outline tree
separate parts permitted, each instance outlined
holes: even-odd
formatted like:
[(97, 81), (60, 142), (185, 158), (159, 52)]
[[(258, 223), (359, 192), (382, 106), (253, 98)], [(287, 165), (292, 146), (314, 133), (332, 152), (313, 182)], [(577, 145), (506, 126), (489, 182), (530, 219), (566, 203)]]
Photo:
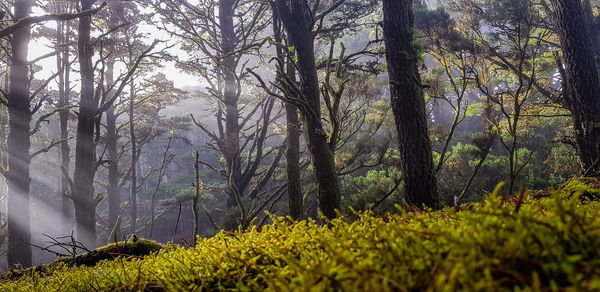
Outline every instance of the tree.
[[(69, 182), (70, 158), (69, 131), (68, 127), (69, 117), (71, 84), (70, 80), (71, 62), (69, 59), (71, 46), (71, 35), (72, 23), (69, 21), (60, 21), (57, 23), (56, 50), (56, 55), (57, 67), (59, 72), (58, 81), (58, 102), (57, 106), (62, 110), (59, 112), (60, 134), (60, 152), (59, 154), (61, 162), (61, 180), (59, 192), (59, 197), (62, 204), (62, 224), (60, 232), (64, 235), (70, 234), (71, 229), (73, 213), (72, 201), (69, 197)], [(52, 3), (57, 11), (61, 13), (71, 12), (74, 8), (74, 3), (56, 1)]]
[[(94, 127), (96, 122), (97, 106), (97, 102), (94, 93), (94, 73), (92, 57), (94, 53), (90, 37), (91, 29), (91, 15), (80, 18), (78, 30), (78, 55), (80, 67), (81, 84), (79, 110), (77, 128), (74, 177), (72, 194), (75, 210), (76, 229), (77, 239), (83, 243), (86, 247), (91, 248), (95, 247), (96, 243), (96, 226), (95, 211), (96, 203), (94, 197), (95, 155), (94, 132)], [(86, 10), (91, 8), (95, 0), (80, 0), (81, 9)]]
[[(30, 25), (27, 25), (13, 33), (11, 44), (11, 58), (9, 91), (7, 97), (7, 105), (9, 116), (9, 133), (7, 138), (8, 150), (8, 170), (5, 175), (7, 180), (9, 192), (8, 201), (8, 263), (11, 267), (17, 264), (25, 266), (30, 266), (32, 262), (32, 255), (30, 243), (31, 238), (30, 229), (30, 208), (29, 204), (30, 178), (30, 149), (31, 143), (30, 138), (32, 111), (30, 107), (28, 64), (27, 56), (30, 37)], [(28, 17), (31, 11), (32, 1), (26, 0), (14, 2), (14, 17), (18, 21)]]
[(330, 146), (321, 118), (319, 81), (316, 68), (314, 47), (315, 35), (313, 31), (314, 16), (306, 0), (294, 0), (290, 1), (276, 0), (275, 2), (284, 27), (297, 55), (297, 66), (301, 81), (299, 96), (301, 103), (297, 105), (302, 115), (307, 144), (310, 151), (315, 172), (318, 189), (319, 208), (327, 218), (336, 218), (336, 209), (340, 210), (340, 188), (335, 167), (334, 155), (333, 150)]
[[(289, 215), (296, 220), (302, 220), (304, 214), (302, 188), (300, 177), (300, 145), (301, 125), (298, 114), (298, 109), (292, 102), (285, 102), (286, 120), (286, 127), (287, 135), (286, 140), (287, 144), (286, 155), (286, 175), (288, 195), (288, 203)], [(272, 6), (273, 20), (273, 33), (274, 41), (277, 43), (276, 52), (277, 57), (281, 62), (286, 61), (286, 72), (282, 72), (289, 79), (293, 82), (296, 82), (296, 71), (293, 64), (292, 56), (285, 57), (282, 33), (281, 20), (278, 14), (277, 9), (273, 2)], [(294, 95), (293, 90), (289, 90), (283, 95)], [(281, 82), (282, 85), (286, 83)]]
[[(216, 130), (212, 130), (200, 120), (193, 117), (193, 121), (212, 140), (202, 146), (222, 155), (222, 162), (219, 166), (200, 159), (199, 163), (219, 173), (227, 182), (227, 208), (238, 208), (241, 214), (239, 221), (250, 223), (252, 216), (242, 198), (254, 199), (264, 197), (267, 201), (275, 198), (278, 194), (263, 191), (263, 187), (272, 177), (283, 154), (279, 147), (268, 149), (269, 125), (273, 121), (275, 98), (251, 90), (245, 91), (248, 73), (246, 68), (259, 68), (252, 56), (260, 54), (259, 50), (267, 40), (262, 35), (269, 22), (267, 14), (269, 6), (263, 1), (202, 0), (196, 5), (184, 0), (154, 0), (155, 5), (165, 21), (160, 28), (181, 39), (181, 48), (188, 52), (188, 56), (175, 58), (177, 65), (186, 71), (198, 76), (207, 84), (206, 91), (198, 93), (212, 104), (215, 112)], [(270, 155), (273, 159), (269, 165), (263, 165)]]
[(555, 12), (554, 16), (565, 62), (565, 69), (567, 81), (563, 91), (568, 92), (566, 96), (572, 116), (575, 133), (579, 159), (583, 175), (600, 176), (600, 81), (594, 55), (595, 45), (591, 36), (590, 29), (587, 24), (585, 14), (580, 1), (551, 0)]
[(386, 55), (390, 84), (391, 104), (397, 126), (400, 154), (400, 168), (403, 174), (405, 189), (405, 194), (407, 202), (420, 208), (424, 206), (436, 209), (439, 207), (439, 201), (430, 143), (427, 127), (427, 120), (425, 116), (425, 104), (423, 91), (417, 65), (419, 57), (414, 44), (414, 36), (412, 4), (412, 0), (383, 0), (384, 20), (384, 36), (386, 47)]

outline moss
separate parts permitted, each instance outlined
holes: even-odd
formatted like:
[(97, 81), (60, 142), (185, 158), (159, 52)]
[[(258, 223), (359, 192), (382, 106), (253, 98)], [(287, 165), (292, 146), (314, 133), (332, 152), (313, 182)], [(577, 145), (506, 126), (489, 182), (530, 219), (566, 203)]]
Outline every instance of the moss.
[(578, 178), (572, 179), (559, 186), (560, 192), (570, 195), (578, 194), (585, 198), (592, 200), (600, 200), (600, 180), (593, 178), (589, 178), (585, 177), (583, 178)]
[(44, 286), (44, 291), (232, 291), (501, 291), (506, 290), (529, 291), (600, 291), (600, 200), (581, 199), (587, 194), (594, 194), (599, 189), (593, 180), (582, 179), (565, 184), (542, 195), (531, 192), (516, 200), (507, 200), (495, 194), (487, 196), (484, 201), (458, 211), (450, 207), (440, 211), (394, 214), (376, 218), (369, 212), (357, 213), (358, 220), (350, 223), (339, 217), (323, 227), (312, 220), (293, 222), (290, 218), (272, 217), (274, 223), (261, 228), (253, 227), (244, 232), (222, 232), (211, 238), (199, 239), (195, 247), (187, 248), (171, 244), (143, 258), (103, 260), (92, 266), (69, 266), (63, 263), (44, 273), (34, 272), (0, 283), (1, 291), (35, 291)]
[(49, 264), (36, 266), (28, 268), (20, 268), (12, 269), (7, 273), (0, 275), (0, 280), (17, 279), (26, 275), (30, 275), (35, 273), (48, 274), (54, 270), (66, 266), (72, 267), (75, 266), (94, 266), (102, 260), (112, 260), (119, 256), (126, 257), (142, 257), (158, 251), (164, 246), (152, 240), (138, 238), (136, 235), (132, 235), (129, 240), (110, 244), (82, 254), (72, 257), (57, 259)]

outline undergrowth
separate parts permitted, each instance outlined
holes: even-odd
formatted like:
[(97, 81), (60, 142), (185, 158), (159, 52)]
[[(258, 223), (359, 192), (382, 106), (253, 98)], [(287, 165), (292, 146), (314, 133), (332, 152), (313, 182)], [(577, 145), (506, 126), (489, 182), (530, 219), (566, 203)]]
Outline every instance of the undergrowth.
[(459, 210), (449, 208), (435, 212), (405, 212), (401, 215), (375, 216), (368, 212), (359, 214), (359, 220), (349, 223), (341, 219), (332, 220), (328, 226), (322, 226), (313, 221), (292, 222), (289, 218), (273, 217), (274, 223), (263, 228), (253, 227), (244, 232), (222, 232), (211, 238), (199, 239), (195, 248), (185, 248), (171, 244), (143, 258), (105, 260), (92, 267), (61, 264), (46, 272), (24, 274), (21, 278), (0, 283), (0, 290), (7, 291), (39, 290), (48, 291), (202, 291), (206, 290), (275, 291), (436, 291), (485, 290), (550, 291), (554, 290), (583, 291), (600, 289), (600, 202), (594, 200), (599, 190), (594, 180), (579, 181), (573, 180), (554, 190), (525, 194), (517, 198), (506, 199), (496, 194), (488, 195), (482, 203), (464, 206)]

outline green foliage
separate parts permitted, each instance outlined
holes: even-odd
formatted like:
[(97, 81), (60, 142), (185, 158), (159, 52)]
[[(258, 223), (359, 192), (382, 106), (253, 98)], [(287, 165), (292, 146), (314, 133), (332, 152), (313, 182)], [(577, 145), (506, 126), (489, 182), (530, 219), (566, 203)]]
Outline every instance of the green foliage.
[[(390, 192), (394, 189), (397, 181), (402, 179), (400, 171), (394, 168), (386, 170), (371, 170), (364, 176), (353, 177), (351, 176), (345, 176), (341, 182), (342, 198), (342, 209), (346, 212), (350, 212), (350, 208), (359, 211), (368, 210)], [(383, 202), (373, 210), (377, 214), (381, 214), (387, 212), (394, 211), (394, 204), (400, 204), (402, 199), (401, 194), (402, 187), (399, 187)], [(344, 214), (350, 216), (354, 214)]]
[(146, 290), (189, 291), (218, 290), (265, 291), (401, 291), (497, 291), (501, 290), (542, 291), (550, 290), (587, 291), (600, 289), (600, 253), (600, 202), (587, 199), (584, 192), (599, 193), (596, 182), (591, 180), (578, 181), (574, 179), (556, 190), (540, 193), (528, 193), (521, 199), (504, 199), (496, 194), (489, 195), (482, 203), (464, 206), (459, 212), (449, 208), (442, 211), (425, 213), (407, 213), (377, 217), (368, 212), (359, 214), (360, 220), (350, 223), (337, 218), (328, 225), (320, 225), (313, 221), (291, 222), (289, 218), (273, 218), (274, 224), (260, 228), (255, 226), (244, 232), (221, 232), (212, 238), (200, 239), (192, 249), (171, 245), (142, 259), (100, 261), (95, 267), (76, 267), (58, 266), (44, 274), (24, 274), (19, 280), (1, 282), (0, 289), (4, 291), (24, 291), (36, 289), (74, 291)]

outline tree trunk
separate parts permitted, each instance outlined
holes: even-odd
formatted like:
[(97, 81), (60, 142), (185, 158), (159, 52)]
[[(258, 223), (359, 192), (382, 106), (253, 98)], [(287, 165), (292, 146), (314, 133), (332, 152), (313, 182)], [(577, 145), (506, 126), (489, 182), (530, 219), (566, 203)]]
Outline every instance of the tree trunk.
[(118, 136), (116, 122), (115, 106), (113, 104), (106, 112), (106, 131), (107, 129), (106, 138), (106, 144), (109, 162), (108, 167), (108, 184), (107, 188), (108, 204), (108, 225), (111, 229), (115, 224), (120, 211), (120, 191), (118, 178), (119, 174), (118, 167), (118, 161), (117, 144)]
[[(81, 81), (81, 86), (79, 112), (78, 118), (74, 176), (74, 185), (73, 198), (75, 209), (75, 216), (77, 232), (77, 239), (83, 243), (87, 248), (92, 248), (96, 247), (95, 210), (94, 192), (95, 158), (94, 127), (96, 119), (97, 108), (97, 104), (94, 98), (94, 75), (92, 59), (93, 51), (90, 40), (91, 22), (91, 16), (86, 16), (79, 19), (78, 37), (78, 51), (80, 67)], [(95, 0), (81, 0), (81, 9), (86, 10), (91, 8)]]
[[(303, 216), (303, 202), (302, 189), (300, 179), (300, 129), (301, 125), (298, 116), (298, 110), (296, 106), (286, 101), (285, 106), (286, 113), (287, 133), (286, 168), (287, 179), (288, 201), (289, 213), (292, 218), (296, 220), (302, 220)], [(281, 26), (281, 21), (279, 17), (277, 9), (273, 5), (273, 29), (275, 42), (281, 45), (277, 45), (277, 57), (282, 61), (286, 59), (283, 49), (283, 42)], [(295, 81), (295, 69), (290, 60), (288, 60), (285, 75), (286, 73), (289, 79)], [(291, 94), (291, 92), (284, 92), (285, 96)]]
[[(109, 162), (108, 167), (108, 185), (107, 189), (108, 203), (108, 228), (113, 228), (115, 225), (120, 212), (120, 196), (118, 163), (117, 142), (118, 142), (117, 119), (115, 101), (106, 112), (106, 144)], [(115, 82), (114, 77), (114, 67), (116, 60), (116, 56), (117, 52), (115, 47), (117, 42), (116, 32), (110, 33), (109, 47), (111, 52), (107, 59), (106, 66), (106, 84), (107, 88)], [(108, 23), (111, 29), (118, 25), (117, 11), (119, 3), (112, 3)], [(114, 91), (107, 96), (109, 100), (113, 98)]]
[[(6, 176), (9, 191), (8, 200), (8, 249), (7, 254), (9, 267), (14, 267), (17, 263), (26, 267), (32, 265), (32, 259), (30, 225), (30, 200), (29, 196), (30, 184), (30, 125), (32, 114), (30, 107), (28, 68), (27, 64), (28, 46), (30, 39), (30, 25), (14, 32), (11, 42), (12, 63), (10, 67), (10, 80), (8, 96), (9, 132), (7, 140), (8, 148), (8, 169)], [(14, 16), (17, 21), (30, 15), (32, 5), (30, 0), (15, 1), (14, 8)]]
[(569, 99), (572, 115), (580, 164), (584, 174), (596, 176), (600, 175), (600, 95), (600, 81), (596, 64), (595, 66), (594, 46), (592, 42), (590, 30), (586, 24), (586, 18), (580, 1), (560, 0), (551, 0), (555, 13), (556, 25), (562, 47), (568, 81)]
[(318, 197), (320, 210), (328, 218), (336, 218), (336, 209), (340, 210), (340, 189), (334, 161), (334, 152), (328, 142), (328, 137), (323, 126), (321, 116), (319, 83), (315, 61), (313, 25), (312, 21), (313, 15), (306, 0), (277, 0), (276, 5), (283, 24), (290, 40), (294, 46), (297, 57), (298, 70), (301, 77), (301, 89), (303, 105), (300, 109), (304, 120), (305, 134), (308, 148), (311, 154), (318, 187)]
[(596, 65), (600, 65), (600, 44), (599, 40), (600, 36), (600, 32), (598, 28), (595, 17), (593, 13), (592, 5), (590, 0), (583, 0), (582, 5), (586, 19), (587, 26), (590, 30), (590, 37), (594, 50)]
[[(72, 203), (69, 197), (69, 179), (68, 174), (70, 170), (70, 148), (68, 140), (69, 130), (68, 132), (69, 111), (65, 109), (59, 113), (59, 117), (60, 137), (61, 141), (60, 146), (60, 154), (61, 168), (65, 170), (60, 172), (61, 178), (59, 199), (61, 202), (61, 215), (62, 217), (60, 229), (60, 235), (65, 236), (70, 234), (72, 229)], [(68, 106), (70, 102), (70, 66), (69, 61), (70, 35), (70, 27), (68, 22), (59, 22), (58, 28), (57, 53), (57, 66), (60, 72), (59, 76), (59, 107), (64, 108)]]
[(195, 180), (194, 189), (194, 195), (192, 199), (193, 224), (193, 238), (194, 244), (197, 240), (197, 237), (199, 233), (199, 215), (198, 204), (200, 196), (200, 189), (199, 166), (199, 155), (198, 151), (194, 151), (193, 155), (194, 159)]
[(233, 20), (235, 11), (236, 0), (219, 0), (219, 21), (221, 37), (221, 48), (223, 55), (223, 63), (220, 69), (224, 84), (223, 98), (225, 107), (225, 144), (224, 155), (226, 160), (227, 172), (230, 176), (229, 195), (228, 206), (234, 206), (236, 202), (234, 192), (239, 192), (240, 197), (244, 193), (245, 187), (241, 186), (241, 168), (239, 148), (240, 146), (240, 126), (238, 105), (239, 93), (237, 89), (236, 67), (236, 59), (234, 55), (235, 46), (237, 42), (237, 38), (235, 33)]
[[(135, 106), (135, 95), (134, 80), (132, 77), (130, 88), (129, 113), (129, 126), (132, 148), (130, 179), (130, 203), (131, 211), (130, 215), (131, 221), (131, 226), (130, 233), (133, 234), (136, 232), (137, 210), (137, 162), (139, 157), (137, 144), (135, 132), (134, 110)], [(130, 49), (130, 58), (132, 55), (132, 50), (130, 45), (129, 51)]]
[(383, 0), (384, 20), (384, 34), (390, 84), (391, 104), (398, 133), (399, 147), (401, 157), (400, 168), (402, 170), (405, 188), (405, 197), (407, 202), (420, 208), (424, 206), (437, 209), (439, 205), (435, 175), (432, 159), (430, 140), (428, 134), (423, 91), (417, 65), (418, 57), (416, 50), (413, 45), (414, 38), (412, 0)]

